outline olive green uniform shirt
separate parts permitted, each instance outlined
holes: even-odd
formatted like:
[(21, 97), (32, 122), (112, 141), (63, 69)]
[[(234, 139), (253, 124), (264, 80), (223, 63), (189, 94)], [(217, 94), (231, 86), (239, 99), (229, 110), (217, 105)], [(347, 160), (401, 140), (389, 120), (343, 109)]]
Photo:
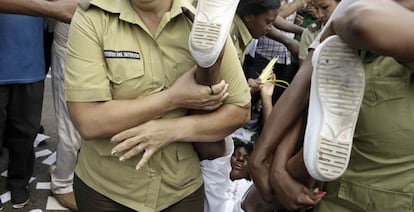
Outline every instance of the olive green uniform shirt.
[(248, 29), (244, 23), (238, 15), (235, 15), (232, 26), (230, 31), (230, 35), (233, 42), (236, 48), (240, 63), (243, 64), (244, 62), (245, 56), (245, 52), (247, 45), (251, 42), (253, 38)]
[[(143, 22), (131, 6), (130, 1), (120, 0), (94, 0), (92, 1), (83, 1), (73, 17), (69, 34), (68, 50), (66, 61), (65, 84), (65, 97), (67, 101), (76, 102), (89, 102), (106, 101), (120, 99), (132, 99), (142, 96), (154, 94), (170, 87), (177, 78), (194, 65), (195, 61), (189, 53), (188, 44), (188, 39), (192, 24), (189, 18), (183, 11), (194, 13), (194, 8), (188, 0), (175, 0), (170, 11), (165, 13), (154, 36), (150, 34)], [(194, 151), (191, 143), (177, 142), (167, 146), (155, 153), (147, 164), (138, 171), (134, 168), (142, 155), (137, 156), (124, 162), (119, 162), (118, 157), (112, 156), (111, 151), (115, 144), (109, 144), (109, 139), (83, 141), (79, 155), (76, 173), (86, 184), (98, 192), (126, 206), (142, 212), (163, 210), (194, 192), (202, 185), (198, 156)], [(228, 84), (229, 96), (224, 103), (244, 106), (250, 102), (250, 92), (239, 62), (235, 48), (232, 42), (226, 42), (221, 69), (221, 76)], [(185, 116), (188, 111), (181, 109), (167, 114), (162, 118), (172, 118)]]
[(325, 183), (324, 189), (328, 192), (315, 211), (367, 212), (414, 212), (414, 84), (413, 80), (414, 62), (408, 63), (399, 63), (390, 57), (380, 57), (363, 53), (366, 82), (364, 96), (355, 132), (352, 151), (348, 168), (344, 175), (337, 181)]
[(305, 60), (308, 53), (308, 49), (309, 47), (316, 38), (318, 34), (322, 31), (323, 26), (321, 21), (317, 21), (312, 23), (308, 26), (308, 27), (304, 29), (301, 36), (299, 52), (299, 59), (304, 60)]

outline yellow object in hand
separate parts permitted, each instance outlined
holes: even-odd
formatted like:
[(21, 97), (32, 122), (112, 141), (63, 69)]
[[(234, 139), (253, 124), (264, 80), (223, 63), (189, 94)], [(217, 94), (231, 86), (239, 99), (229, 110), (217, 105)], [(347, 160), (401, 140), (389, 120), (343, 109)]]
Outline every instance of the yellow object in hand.
[(265, 83), (266, 81), (271, 79), (272, 77), (273, 71), (273, 67), (276, 62), (278, 59), (278, 57), (274, 57), (267, 65), (262, 71), (258, 78), (260, 79), (262, 83)]

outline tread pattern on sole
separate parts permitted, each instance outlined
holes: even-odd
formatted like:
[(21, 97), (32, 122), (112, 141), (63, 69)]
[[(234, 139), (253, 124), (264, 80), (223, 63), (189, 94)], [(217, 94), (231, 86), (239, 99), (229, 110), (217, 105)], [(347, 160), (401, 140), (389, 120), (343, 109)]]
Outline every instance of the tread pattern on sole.
[(195, 48), (202, 49), (209, 49), (214, 47), (215, 46), (220, 35), (220, 25), (211, 23), (203, 22), (198, 22), (198, 24), (194, 26), (193, 41), (193, 45)]
[(202, 15), (202, 17), (197, 18), (195, 26), (193, 30), (193, 47), (200, 49), (207, 50), (214, 47), (218, 41), (220, 34), (221, 24), (219, 24), (221, 21), (212, 20), (211, 17), (215, 17), (219, 19), (221, 18), (214, 15), (210, 15), (218, 11), (213, 10), (215, 9), (219, 9), (221, 10), (227, 6), (228, 7), (227, 3), (221, 0), (211, 0), (203, 2), (203, 7), (211, 10), (206, 11), (205, 10), (203, 14), (200, 10), (198, 15)]
[(323, 122), (320, 134), (320, 141), (318, 151), (317, 166), (320, 174), (329, 179), (335, 179), (342, 175), (346, 170), (351, 152), (353, 136), (363, 96), (365, 79), (362, 64), (355, 54), (353, 50), (344, 43), (338, 42), (333, 42), (325, 47), (324, 52), (321, 52), (319, 60), (317, 88), (323, 113)]

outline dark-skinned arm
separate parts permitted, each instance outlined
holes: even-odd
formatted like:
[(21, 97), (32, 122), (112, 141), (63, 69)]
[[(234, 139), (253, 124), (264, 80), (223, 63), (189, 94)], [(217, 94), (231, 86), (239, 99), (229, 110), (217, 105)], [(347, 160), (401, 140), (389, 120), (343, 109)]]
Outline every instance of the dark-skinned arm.
[[(373, 1), (360, 1), (356, 2), (346, 9), (344, 14), (333, 20), (329, 29), (322, 35), (322, 39), (326, 37), (330, 34), (337, 34), (347, 43), (354, 48), (368, 50), (377, 54), (392, 57), (399, 61), (414, 61), (414, 41), (413, 37), (414, 33), (414, 3), (407, 1), (402, 5), (406, 6), (404, 7), (394, 1), (386, 0)], [(397, 32), (398, 34), (398, 39), (393, 39)]]
[[(268, 119), (269, 115), (270, 114), (273, 107), (272, 100), (272, 96), (274, 91), (274, 87), (275, 87), (274, 83), (264, 83), (261, 89), (260, 90), (261, 97), (262, 109), (263, 123), (266, 124), (266, 120)], [(275, 79), (276, 79), (276, 77), (272, 77)]]
[(249, 166), (250, 172), (258, 190), (262, 197), (267, 201), (271, 202), (274, 199), (268, 196), (271, 192), (269, 184), (269, 167), (262, 164), (269, 164), (269, 160), (273, 159), (273, 154), (279, 144), (298, 118), (305, 110), (308, 104), (311, 74), (312, 70), (311, 62), (312, 52), (310, 52), (292, 82), (274, 106), (259, 138), (257, 142), (254, 150), (249, 158)]
[(299, 52), (299, 43), (298, 41), (288, 37), (283, 33), (274, 27), (272, 27), (272, 29), (265, 35), (268, 37), (281, 43), (286, 46), (289, 51), (293, 54), (297, 55)]
[(277, 16), (277, 17), (273, 24), (276, 28), (286, 32), (292, 32), (290, 33), (300, 34), (303, 32), (304, 28), (296, 24), (290, 22), (279, 16)]
[[(298, 180), (288, 172), (287, 167), (288, 161), (291, 160), (298, 142), (303, 140), (299, 139), (303, 126), (303, 121), (305, 118), (305, 114), (302, 115), (294, 124), (292, 128), (277, 148), (272, 164), (270, 174), (270, 184), (275, 194), (274, 198), (286, 209), (291, 210), (296, 210), (304, 208), (314, 207), (319, 202), (323, 195), (318, 195), (309, 189), (310, 188), (302, 182)], [(307, 173), (302, 161), (298, 161), (299, 166), (296, 166), (296, 173)]]

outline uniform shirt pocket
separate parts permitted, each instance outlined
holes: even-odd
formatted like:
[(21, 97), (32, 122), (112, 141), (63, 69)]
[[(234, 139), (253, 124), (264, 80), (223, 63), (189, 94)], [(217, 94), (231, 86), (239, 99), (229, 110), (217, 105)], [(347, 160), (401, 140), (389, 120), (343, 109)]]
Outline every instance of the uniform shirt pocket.
[(191, 144), (185, 143), (179, 143), (177, 144), (177, 148), (176, 155), (177, 159), (176, 182), (176, 186), (181, 187), (186, 185), (192, 182), (200, 176), (200, 163), (198, 159), (198, 157)]
[(144, 74), (144, 69), (142, 61), (135, 59), (113, 58), (108, 58), (106, 61), (108, 67), (108, 71), (107, 75), (111, 82), (120, 85), (132, 79), (138, 78), (143, 76)]
[(374, 107), (378, 105), (386, 102), (390, 102), (396, 100), (404, 98), (404, 91), (407, 85), (399, 78), (384, 77), (380, 79), (376, 78), (374, 81), (367, 80), (366, 84), (366, 88), (364, 94), (363, 103), (371, 107)]
[(142, 60), (138, 59), (114, 58), (106, 58), (107, 70), (107, 77), (110, 81), (112, 99), (132, 99), (141, 96), (150, 94), (154, 89), (154, 80), (144, 69), (144, 65)]

